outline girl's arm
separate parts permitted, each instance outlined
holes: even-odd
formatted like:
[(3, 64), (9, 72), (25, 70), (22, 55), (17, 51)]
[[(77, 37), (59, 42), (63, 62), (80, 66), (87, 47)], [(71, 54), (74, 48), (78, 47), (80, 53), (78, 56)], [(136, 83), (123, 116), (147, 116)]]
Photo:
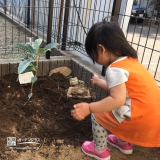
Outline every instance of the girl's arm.
[(103, 99), (99, 101), (90, 103), (89, 108), (92, 113), (96, 113), (103, 112), (111, 111), (122, 106), (122, 104), (123, 106), (126, 100), (126, 87), (125, 83), (123, 83), (121, 84), (116, 86), (110, 89), (110, 95)]
[(110, 89), (110, 96), (107, 97), (99, 101), (90, 103), (91, 104), (85, 103), (81, 103), (74, 105), (74, 109), (71, 112), (72, 117), (78, 120), (82, 120), (91, 113), (97, 113), (111, 111), (122, 106), (125, 102), (126, 98), (126, 87), (125, 83), (122, 83)]
[(100, 78), (95, 74), (94, 73), (91, 79), (92, 85), (97, 86), (107, 91), (108, 91), (108, 87), (106, 81), (105, 80)]

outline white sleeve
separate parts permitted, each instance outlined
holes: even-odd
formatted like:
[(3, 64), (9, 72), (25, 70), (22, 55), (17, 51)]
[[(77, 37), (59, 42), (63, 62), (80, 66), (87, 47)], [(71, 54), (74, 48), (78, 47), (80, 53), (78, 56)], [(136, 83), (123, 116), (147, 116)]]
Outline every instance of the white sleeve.
[(106, 71), (106, 75), (105, 78), (109, 89), (120, 84), (125, 82), (128, 81), (129, 73), (127, 70), (121, 68), (117, 68), (113, 67), (113, 68), (108, 67)]

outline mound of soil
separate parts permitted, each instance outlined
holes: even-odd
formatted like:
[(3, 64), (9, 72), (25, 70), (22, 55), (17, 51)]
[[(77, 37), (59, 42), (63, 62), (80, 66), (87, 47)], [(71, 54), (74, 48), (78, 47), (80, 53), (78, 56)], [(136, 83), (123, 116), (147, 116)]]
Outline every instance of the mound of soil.
[[(47, 160), (63, 160), (61, 159), (70, 160), (88, 160), (92, 159), (82, 153), (80, 148), (83, 141), (88, 140), (92, 140), (91, 126), (90, 115), (85, 120), (81, 121), (74, 120), (71, 116), (70, 112), (74, 104), (84, 101), (89, 102), (93, 101), (93, 98), (87, 99), (71, 98), (67, 98), (66, 95), (67, 90), (69, 87), (69, 80), (60, 73), (56, 73), (49, 77), (39, 77), (37, 82), (33, 85), (33, 96), (25, 106), (24, 104), (28, 99), (28, 95), (30, 92), (30, 84), (26, 84), (20, 85), (19, 82), (16, 82), (17, 74), (12, 74), (6, 75), (0, 78), (0, 160)], [(112, 160), (129, 160), (158, 160), (160, 157), (160, 150), (155, 148), (145, 148), (134, 146), (134, 153), (131, 155), (125, 155), (121, 153), (116, 149), (109, 146), (112, 150), (111, 152)], [(33, 145), (33, 141), (36, 139), (38, 143)], [(29, 142), (21, 144), (20, 141)], [(11, 145), (11, 142), (16, 142), (16, 144)]]

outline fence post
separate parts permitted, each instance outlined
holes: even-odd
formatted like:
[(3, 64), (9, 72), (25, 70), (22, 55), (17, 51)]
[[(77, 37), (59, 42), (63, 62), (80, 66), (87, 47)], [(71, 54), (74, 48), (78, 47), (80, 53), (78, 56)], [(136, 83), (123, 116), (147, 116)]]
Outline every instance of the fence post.
[(31, 27), (30, 26), (30, 0), (28, 0), (28, 4), (27, 13), (27, 28)]
[(62, 40), (62, 45), (61, 49), (64, 50), (66, 49), (66, 41), (67, 37), (68, 23), (69, 14), (70, 0), (66, 0), (65, 6), (64, 21), (63, 27)]
[(4, 0), (4, 12), (6, 15), (6, 9), (7, 5), (6, 7), (7, 3), (6, 5), (6, 0)]
[(34, 30), (35, 24), (35, 0), (32, 0), (32, 27)]
[(117, 23), (118, 21), (120, 11), (121, 5), (122, 0), (114, 0), (112, 11), (112, 16), (113, 16), (117, 19)]
[[(116, 19), (118, 23), (119, 14), (122, 0), (114, 0), (113, 4), (112, 13), (112, 17), (113, 15)], [(105, 76), (105, 74), (107, 67), (103, 66), (102, 69), (101, 75), (104, 76)]]
[(58, 31), (57, 42), (58, 44), (60, 40), (61, 28), (62, 20), (63, 8), (64, 0), (61, 0), (60, 5), (60, 11), (59, 18), (58, 27)]
[[(49, 3), (49, 7), (48, 22), (47, 37), (47, 44), (51, 43), (51, 38), (52, 30), (52, 26), (53, 12), (53, 6), (54, 0), (50, 0)], [(46, 59), (50, 59), (50, 51), (47, 51), (46, 54)]]

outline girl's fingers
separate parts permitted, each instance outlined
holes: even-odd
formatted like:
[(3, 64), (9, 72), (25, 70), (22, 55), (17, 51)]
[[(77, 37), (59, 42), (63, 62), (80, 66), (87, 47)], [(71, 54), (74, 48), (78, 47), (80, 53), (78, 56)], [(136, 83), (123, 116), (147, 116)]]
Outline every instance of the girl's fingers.
[(80, 112), (81, 111), (77, 108), (79, 107), (74, 105), (74, 108), (76, 109), (71, 110), (71, 116), (74, 118), (78, 120), (83, 120), (84, 119)]

